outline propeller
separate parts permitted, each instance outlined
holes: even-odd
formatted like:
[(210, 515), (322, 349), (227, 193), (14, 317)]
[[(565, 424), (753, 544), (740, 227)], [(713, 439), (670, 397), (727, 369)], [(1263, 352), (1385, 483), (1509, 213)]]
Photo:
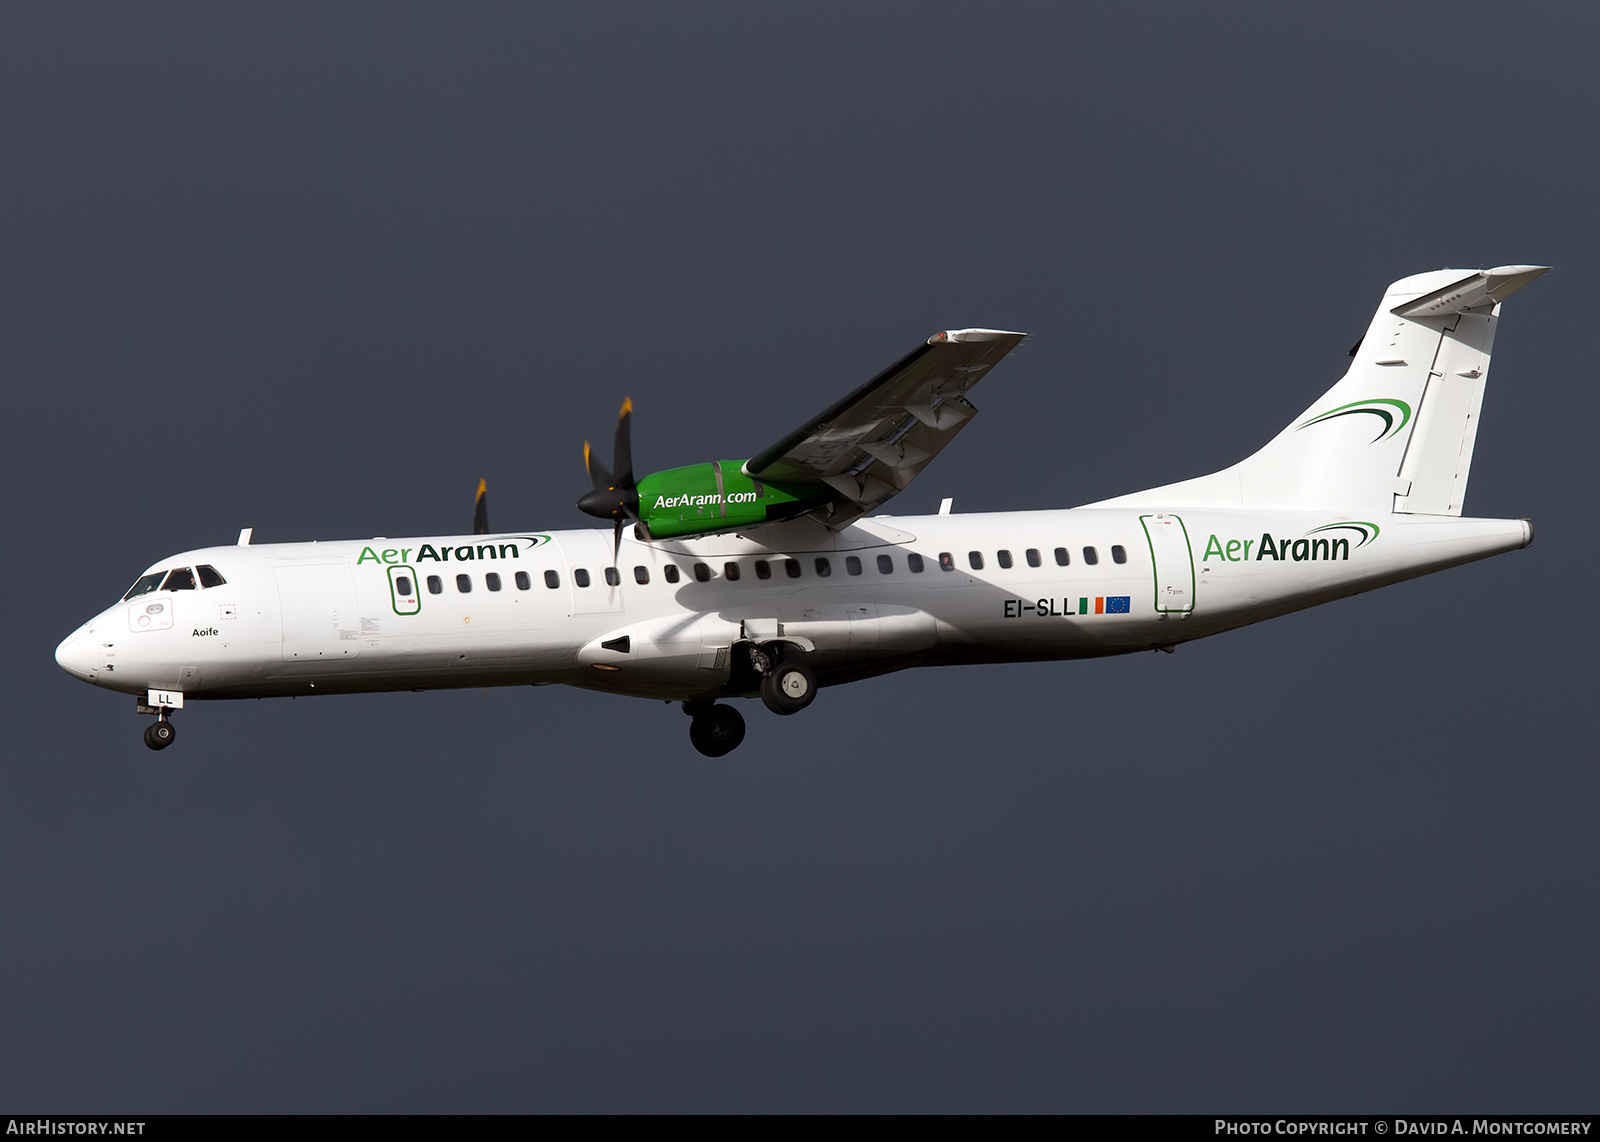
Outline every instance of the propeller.
[(639, 514), (639, 496), (633, 473), (631, 450), (631, 418), (633, 407), (630, 399), (625, 399), (619, 412), (613, 455), (614, 474), (595, 456), (589, 442), (585, 440), (584, 449), (585, 466), (594, 487), (576, 502), (580, 510), (595, 517), (614, 520), (614, 562), (620, 550), (620, 540), (625, 521), (631, 519), (643, 527)]
[(480, 478), (476, 496), (474, 514), (473, 534), (483, 535), (489, 533), (486, 491), (486, 480)]

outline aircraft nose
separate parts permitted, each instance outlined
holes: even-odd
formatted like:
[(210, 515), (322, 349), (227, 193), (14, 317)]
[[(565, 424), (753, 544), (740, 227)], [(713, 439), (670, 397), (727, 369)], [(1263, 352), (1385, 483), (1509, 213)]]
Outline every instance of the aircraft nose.
[(80, 629), (62, 641), (56, 649), (55, 656), (58, 665), (77, 678), (92, 682), (97, 666), (97, 644), (86, 630)]

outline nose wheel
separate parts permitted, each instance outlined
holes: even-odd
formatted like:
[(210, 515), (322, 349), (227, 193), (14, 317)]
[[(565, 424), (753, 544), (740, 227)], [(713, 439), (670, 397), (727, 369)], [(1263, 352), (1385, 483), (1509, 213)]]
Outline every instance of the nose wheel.
[(164, 750), (175, 741), (175, 728), (170, 721), (162, 717), (147, 727), (143, 734), (144, 742), (149, 749), (156, 751)]

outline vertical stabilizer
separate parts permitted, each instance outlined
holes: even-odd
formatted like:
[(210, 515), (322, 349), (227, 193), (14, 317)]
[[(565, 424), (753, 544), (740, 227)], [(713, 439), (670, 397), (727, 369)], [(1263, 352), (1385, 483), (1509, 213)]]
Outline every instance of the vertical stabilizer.
[(1264, 509), (1333, 509), (1351, 513), (1461, 514), (1501, 300), (1545, 272), (1547, 267), (1507, 266), (1485, 271), (1441, 270), (1402, 279), (1389, 287), (1343, 378), (1261, 450), (1230, 468), (1214, 474), (1110, 500), (1093, 506), (1181, 506)]

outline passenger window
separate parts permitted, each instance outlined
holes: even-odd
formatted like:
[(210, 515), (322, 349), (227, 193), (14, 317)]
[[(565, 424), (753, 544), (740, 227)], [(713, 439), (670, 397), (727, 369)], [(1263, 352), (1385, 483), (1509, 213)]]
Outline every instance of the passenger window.
[(426, 580), (429, 592), (435, 595), (442, 594), (443, 590), (442, 577), (435, 575), (429, 575)]
[(740, 569), (738, 564), (734, 562), (726, 562), (724, 568), (724, 573), (727, 580), (734, 581), (738, 580), (740, 576)]
[(413, 590), (412, 580), (406, 576), (402, 575), (395, 578), (395, 587), (397, 594), (403, 597), (411, 597)]
[(487, 572), (485, 578), (487, 589), (492, 592), (499, 592), (502, 588), (502, 582), (501, 577), (498, 573), (492, 572)]
[(634, 575), (636, 583), (640, 585), (647, 585), (650, 580), (650, 574), (648, 568), (639, 564), (634, 569)]
[(886, 575), (892, 573), (894, 568), (892, 557), (886, 554), (881, 554), (877, 556), (877, 563), (879, 572)]
[(824, 557), (817, 557), (815, 560), (815, 566), (816, 572), (819, 577), (827, 577), (831, 576), (831, 566), (829, 560)]
[(587, 570), (583, 568), (578, 568), (573, 571), (573, 576), (575, 585), (580, 588), (586, 588), (590, 586), (590, 576)]
[(1002, 549), (997, 552), (997, 561), (1000, 567), (1007, 570), (1013, 566), (1013, 561), (1011, 553), (1009, 550)]
[(984, 561), (981, 552), (972, 550), (969, 554), (969, 564), (972, 569), (977, 570), (983, 569), (984, 565)]
[(951, 572), (955, 571), (955, 566), (952, 553), (946, 552), (942, 552), (939, 556), (939, 565), (942, 571)]
[(754, 566), (758, 579), (766, 580), (770, 579), (772, 574), (770, 562), (763, 560), (756, 560)]
[(1122, 564), (1126, 563), (1127, 559), (1125, 548), (1120, 545), (1112, 545), (1111, 551), (1113, 562), (1117, 564)]
[(1092, 566), (1098, 564), (1098, 554), (1096, 548), (1090, 546), (1083, 548), (1083, 556), (1085, 563)]
[(207, 565), (200, 565), (197, 569), (202, 588), (210, 588), (223, 585), (226, 581), (214, 567)]
[(472, 582), (470, 576), (466, 574), (458, 574), (455, 578), (457, 589), (459, 593), (470, 593), (472, 589)]
[(1028, 566), (1036, 568), (1041, 566), (1042, 562), (1041, 556), (1039, 550), (1031, 548), (1026, 550), (1025, 556)]
[(862, 572), (862, 567), (859, 557), (853, 556), (847, 556), (845, 562), (847, 573), (852, 576), (859, 576)]
[(127, 600), (157, 590), (166, 573), (161, 571), (140, 577), (123, 598)]
[(544, 571), (543, 578), (548, 589), (557, 589), (560, 585), (560, 578), (558, 572), (552, 569)]
[(620, 573), (616, 567), (612, 566), (604, 569), (604, 578), (607, 585), (613, 587), (620, 585)]
[(712, 572), (708, 565), (702, 562), (696, 562), (693, 567), (694, 576), (696, 580), (703, 583), (709, 581), (712, 577)]
[(176, 568), (169, 573), (161, 589), (168, 591), (185, 590), (196, 590), (194, 575), (188, 568)]
[(531, 579), (528, 573), (524, 571), (519, 571), (515, 573), (515, 582), (518, 589), (523, 591), (531, 589)]
[(677, 583), (680, 579), (680, 571), (676, 564), (668, 564), (664, 569), (664, 577), (668, 583)]
[(800, 561), (793, 559), (787, 559), (784, 564), (787, 577), (794, 579), (799, 579), (802, 574), (802, 567)]
[(1055, 561), (1058, 566), (1068, 566), (1070, 563), (1070, 557), (1068, 551), (1065, 547), (1058, 547), (1054, 549), (1054, 555)]
[(908, 553), (907, 558), (908, 569), (914, 573), (922, 573), (924, 570), (924, 561), (922, 556), (917, 553)]

